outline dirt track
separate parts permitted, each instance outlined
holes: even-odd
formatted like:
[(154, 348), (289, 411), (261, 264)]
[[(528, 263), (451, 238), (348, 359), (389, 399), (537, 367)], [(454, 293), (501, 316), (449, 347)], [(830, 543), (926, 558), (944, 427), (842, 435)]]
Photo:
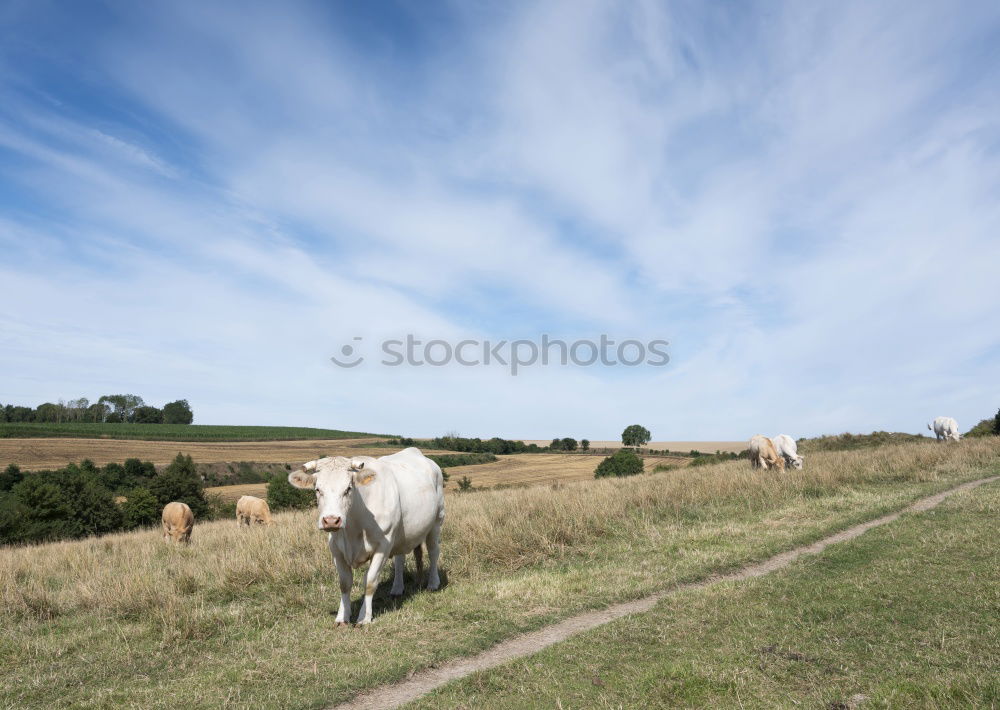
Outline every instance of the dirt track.
[(489, 669), (515, 659), (530, 655), (579, 633), (592, 629), (624, 616), (649, 611), (663, 598), (679, 591), (695, 590), (723, 582), (740, 581), (765, 575), (787, 566), (803, 555), (820, 553), (830, 545), (856, 538), (868, 530), (891, 522), (908, 512), (923, 512), (936, 506), (951, 495), (977, 487), (985, 483), (1000, 480), (1000, 475), (965, 483), (938, 494), (920, 500), (904, 509), (852, 527), (809, 545), (795, 548), (757, 564), (752, 564), (730, 574), (715, 576), (699, 582), (679, 585), (641, 599), (578, 615), (537, 631), (519, 636), (472, 657), (458, 659), (416, 673), (408, 680), (374, 689), (337, 706), (332, 710), (386, 710), (414, 700), (446, 683), (478, 671)]

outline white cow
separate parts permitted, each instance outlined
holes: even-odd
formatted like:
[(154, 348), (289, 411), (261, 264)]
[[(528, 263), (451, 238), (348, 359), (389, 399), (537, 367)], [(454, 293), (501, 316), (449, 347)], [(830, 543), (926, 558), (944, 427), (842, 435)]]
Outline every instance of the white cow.
[(329, 545), (339, 577), (342, 598), (336, 620), (337, 626), (346, 626), (350, 622), (353, 570), (371, 561), (365, 576), (364, 604), (355, 623), (366, 624), (372, 620), (372, 600), (383, 565), (388, 557), (394, 557), (394, 580), (390, 595), (402, 596), (405, 555), (412, 551), (417, 561), (418, 583), (422, 575), (422, 544), (426, 544), (430, 563), (427, 588), (435, 591), (440, 585), (438, 566), (441, 527), (445, 516), (443, 476), (440, 467), (413, 447), (385, 457), (328, 457), (306, 463), (301, 470), (290, 473), (288, 479), (294, 487), (315, 489), (318, 508), (318, 528), (329, 533)]
[(750, 459), (752, 467), (766, 469), (773, 467), (784, 471), (785, 463), (784, 458), (780, 455), (771, 440), (764, 436), (759, 434), (754, 436), (749, 440), (748, 447)]
[(804, 457), (797, 454), (797, 446), (795, 440), (786, 434), (782, 434), (770, 439), (778, 454), (783, 457), (786, 463), (796, 469), (801, 470)]
[(959, 441), (960, 437), (957, 421), (954, 418), (941, 416), (934, 419), (933, 424), (928, 424), (928, 428), (934, 432), (938, 441), (947, 440)]

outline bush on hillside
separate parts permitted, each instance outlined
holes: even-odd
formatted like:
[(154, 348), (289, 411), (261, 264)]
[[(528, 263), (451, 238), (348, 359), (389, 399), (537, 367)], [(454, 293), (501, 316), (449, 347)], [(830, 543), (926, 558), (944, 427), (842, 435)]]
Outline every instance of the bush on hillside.
[(1000, 435), (1000, 410), (998, 410), (997, 415), (993, 418), (982, 420), (965, 434), (966, 437), (972, 437), (995, 436)]
[(314, 491), (309, 489), (300, 489), (293, 486), (289, 483), (286, 476), (277, 473), (268, 483), (266, 496), (269, 507), (273, 511), (288, 509), (302, 509), (314, 506), (316, 500)]
[(173, 501), (178, 501), (187, 504), (196, 518), (206, 516), (209, 511), (208, 503), (205, 497), (203, 484), (191, 456), (179, 453), (166, 469), (149, 483), (149, 490), (157, 499), (161, 507)]
[(126, 501), (122, 503), (121, 508), (124, 528), (129, 529), (154, 525), (160, 521), (162, 508), (156, 496), (147, 488), (139, 487), (126, 492)]
[(633, 450), (624, 448), (603, 460), (595, 470), (594, 478), (609, 477), (619, 477), (635, 475), (642, 473), (644, 469), (643, 460)]

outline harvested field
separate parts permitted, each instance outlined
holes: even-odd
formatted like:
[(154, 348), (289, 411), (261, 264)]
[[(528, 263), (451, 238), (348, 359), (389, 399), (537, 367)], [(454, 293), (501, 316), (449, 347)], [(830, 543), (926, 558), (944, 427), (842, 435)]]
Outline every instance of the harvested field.
[[(0, 469), (13, 462), (25, 470), (58, 468), (86, 458), (99, 465), (134, 458), (151, 461), (155, 464), (167, 464), (180, 452), (191, 455), (196, 463), (236, 462), (243, 461), (269, 463), (300, 463), (325, 455), (357, 456), (362, 455), (382, 456), (387, 453), (385, 448), (354, 448), (358, 445), (380, 440), (375, 437), (353, 439), (245, 442), (194, 442), (56, 438), (0, 439)], [(445, 453), (429, 451), (425, 453)]]
[[(598, 454), (514, 454), (498, 457), (498, 462), (465, 466), (450, 467), (446, 469), (451, 478), (449, 489), (455, 488), (455, 482), (464, 476), (468, 476), (474, 487), (492, 487), (498, 485), (532, 485), (593, 479), (595, 469), (604, 457)], [(646, 456), (644, 462), (646, 472), (652, 472), (657, 464), (686, 465), (691, 459), (678, 457)]]
[(244, 495), (249, 495), (265, 499), (267, 498), (267, 483), (252, 483), (250, 484), (240, 484), (210, 487), (205, 489), (206, 496), (218, 496), (223, 502), (234, 502)]
[[(643, 448), (658, 450), (666, 450), (686, 453), (692, 450), (697, 450), (703, 453), (711, 454), (717, 451), (738, 453), (747, 448), (747, 441), (651, 441)], [(609, 441), (591, 441), (589, 446), (593, 449), (618, 449), (622, 447), (621, 440)], [(547, 440), (521, 440), (526, 444), (536, 444), (540, 446), (547, 446), (551, 443), (551, 439)]]

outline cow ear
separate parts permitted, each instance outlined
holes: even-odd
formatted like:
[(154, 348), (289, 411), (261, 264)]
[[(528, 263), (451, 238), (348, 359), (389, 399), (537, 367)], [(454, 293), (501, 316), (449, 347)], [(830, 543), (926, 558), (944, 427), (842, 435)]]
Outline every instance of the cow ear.
[(368, 485), (374, 481), (376, 477), (376, 473), (375, 469), (364, 461), (356, 459), (352, 460), (350, 469), (352, 472), (354, 480), (358, 485), (364, 486)]
[(310, 474), (303, 470), (292, 471), (288, 476), (288, 480), (291, 485), (297, 488), (304, 489), (314, 489), (317, 477), (316, 474)]

